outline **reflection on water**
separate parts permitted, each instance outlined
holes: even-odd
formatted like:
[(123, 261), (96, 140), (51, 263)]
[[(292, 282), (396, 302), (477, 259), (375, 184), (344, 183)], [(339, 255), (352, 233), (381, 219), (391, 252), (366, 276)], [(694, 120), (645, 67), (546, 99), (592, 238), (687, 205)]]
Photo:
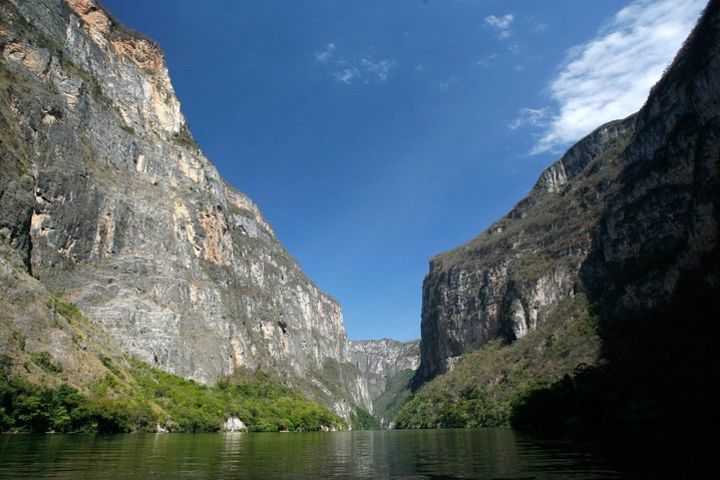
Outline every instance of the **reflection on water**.
[(0, 437), (0, 478), (59, 478), (64, 479), (101, 478), (105, 480), (163, 478), (371, 478), (423, 479), (617, 478), (621, 475), (593, 448), (581, 448), (569, 442), (541, 440), (506, 429), (481, 429), (477, 430), (439, 430), (277, 434), (178, 434), (168, 435), (134, 434), (109, 436), (95, 435), (52, 435), (38, 436), (20, 435)]

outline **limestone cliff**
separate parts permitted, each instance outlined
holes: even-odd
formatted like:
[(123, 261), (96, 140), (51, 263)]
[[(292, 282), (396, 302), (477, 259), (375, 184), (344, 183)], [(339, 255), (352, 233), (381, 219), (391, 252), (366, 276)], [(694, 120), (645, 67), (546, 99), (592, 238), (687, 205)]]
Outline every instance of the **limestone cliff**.
[(421, 363), (416, 380), (416, 385), (452, 368), (461, 355), (478, 348), (495, 339), (511, 342), (524, 336), (546, 320), (559, 301), (572, 297), (581, 288), (579, 280), (580, 269), (592, 246), (592, 235), (602, 215), (604, 199), (610, 194), (609, 184), (621, 168), (616, 155), (630, 142), (635, 130), (635, 116), (604, 125), (569, 150), (563, 157), (544, 172), (527, 198), (522, 201), (503, 219), (497, 222), (477, 238), (456, 249), (433, 258), (423, 285)]
[[(644, 107), (635, 116), (600, 127), (544, 172), (532, 192), (505, 217), (468, 244), (433, 258), (423, 287), (421, 362), (416, 385), (451, 369), (460, 357), (489, 343), (512, 344), (542, 326), (564, 304), (586, 297), (598, 319), (604, 359), (626, 359), (614, 364), (617, 371), (632, 369), (634, 364), (655, 365), (628, 377), (628, 385), (652, 378), (659, 382), (646, 395), (666, 384), (668, 393), (674, 389), (666, 379), (660, 380), (661, 364), (671, 371), (664, 354), (643, 355), (659, 346), (684, 345), (681, 358), (690, 359), (704, 334), (717, 339), (717, 328), (706, 318), (720, 283), (718, 252), (720, 216), (720, 174), (718, 130), (720, 107), (720, 2), (712, 0), (697, 27), (660, 82), (653, 88)], [(540, 360), (550, 344), (535, 338), (524, 347)], [(489, 381), (497, 382), (505, 374), (491, 365), (486, 368)], [(687, 390), (713, 384), (710, 375)], [(557, 317), (553, 328), (557, 331), (563, 320)], [(698, 362), (696, 376), (703, 370)], [(478, 358), (492, 356), (479, 353)]]
[(415, 373), (420, 362), (419, 347), (419, 340), (404, 342), (388, 339), (364, 340), (350, 342), (350, 353), (353, 364), (361, 371), (367, 380), (370, 396), (373, 400), (373, 412), (383, 427), (392, 428), (394, 417), (398, 409), (406, 399), (410, 379)]
[(350, 342), (350, 353), (352, 361), (362, 373), (388, 377), (402, 370), (416, 370), (419, 364), (419, 340), (404, 342), (388, 339), (362, 340)]
[[(27, 271), (51, 292), (78, 306), (122, 351), (175, 374), (209, 384), (240, 369), (273, 371), (285, 376), (289, 384), (302, 383), (309, 394), (348, 416), (354, 405), (372, 409), (364, 378), (352, 367), (340, 305), (316, 287), (281, 244), (253, 201), (224, 181), (193, 140), (170, 81), (161, 50), (154, 42), (120, 25), (97, 0), (1, 0), (0, 11), (0, 236), (20, 255)], [(343, 372), (342, 381), (324, 374), (329, 363)]]

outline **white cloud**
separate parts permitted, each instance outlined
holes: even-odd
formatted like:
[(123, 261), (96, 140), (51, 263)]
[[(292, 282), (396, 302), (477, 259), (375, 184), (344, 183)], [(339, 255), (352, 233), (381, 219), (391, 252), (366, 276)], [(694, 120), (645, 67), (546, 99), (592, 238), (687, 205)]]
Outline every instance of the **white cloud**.
[(360, 72), (355, 68), (347, 68), (340, 71), (334, 73), (334, 77), (338, 80), (347, 85), (351, 85), (355, 81), (360, 78)]
[(507, 14), (500, 16), (491, 15), (485, 18), (485, 24), (489, 27), (495, 29), (499, 31), (498, 38), (501, 40), (505, 40), (513, 36), (513, 32), (510, 28), (514, 20), (514, 14)]
[(646, 99), (650, 88), (657, 82), (694, 25), (702, 9), (707, 4), (706, 0), (635, 0), (616, 14), (594, 39), (570, 50), (560, 72), (549, 87), (551, 97), (557, 102), (557, 111), (550, 119), (533, 152), (537, 153), (557, 150), (581, 138), (603, 123), (615, 119), (623, 118), (639, 109)]
[(375, 77), (382, 82), (388, 81), (387, 80), (391, 70), (394, 66), (395, 62), (391, 60), (386, 60), (374, 61), (367, 58), (363, 58), (360, 63), (364, 68), (367, 73)]
[(348, 58), (339, 51), (335, 43), (329, 43), (324, 49), (314, 54), (316, 62), (323, 64), (329, 69), (329, 73), (338, 81), (346, 85), (352, 85), (358, 83), (368, 84), (372, 82), (386, 82), (390, 77), (392, 71), (395, 67), (397, 62), (393, 59), (385, 58), (378, 59), (372, 56), (367, 55), (360, 57)]
[(513, 34), (512, 31), (508, 30), (504, 30), (499, 33), (498, 38), (502, 40), (510, 38)]
[(322, 63), (326, 62), (333, 56), (337, 46), (333, 43), (329, 43), (324, 50), (315, 54), (315, 60)]
[(444, 92), (446, 92), (452, 85), (458, 81), (458, 77), (452, 76), (448, 78), (443, 82), (438, 83), (437, 88), (438, 86), (439, 91)]
[(517, 118), (509, 124), (509, 129), (515, 130), (521, 127), (526, 126), (540, 127), (547, 125), (548, 113), (548, 108), (537, 109), (527, 108), (521, 109)]
[(499, 17), (494, 15), (491, 15), (485, 18), (485, 23), (490, 26), (502, 30), (506, 30), (510, 27), (514, 19), (514, 14), (507, 14)]
[(489, 67), (491, 62), (501, 57), (497, 54), (492, 54), (486, 56), (475, 62), (475, 65), (485, 68)]

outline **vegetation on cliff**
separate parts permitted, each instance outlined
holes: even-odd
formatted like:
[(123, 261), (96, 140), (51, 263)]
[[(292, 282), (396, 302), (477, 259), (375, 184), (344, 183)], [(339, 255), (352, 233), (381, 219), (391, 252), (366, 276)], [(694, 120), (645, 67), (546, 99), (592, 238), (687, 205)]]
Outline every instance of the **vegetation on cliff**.
[(451, 428), (504, 426), (510, 424), (514, 408), (529, 395), (579, 370), (578, 365), (590, 365), (597, 361), (599, 350), (599, 340), (593, 317), (589, 313), (585, 296), (579, 295), (560, 303), (546, 323), (510, 345), (505, 345), (499, 340), (491, 342), (482, 348), (463, 357), (452, 371), (438, 377), (423, 386), (412, 399), (401, 408), (397, 418), (397, 428)]
[[(720, 337), (720, 326), (716, 319), (720, 303), (715, 287), (709, 287), (695, 278), (680, 285), (672, 302), (664, 311), (613, 318), (606, 307), (598, 310), (603, 363), (582, 369), (577, 375), (567, 376), (550, 385), (532, 392), (514, 406), (512, 426), (546, 432), (558, 430), (597, 430), (611, 428), (695, 428), (699, 425), (716, 425), (720, 420), (716, 406), (720, 401), (720, 372), (717, 367), (720, 355), (716, 340)], [(699, 272), (716, 270), (720, 267), (720, 257), (716, 252)]]
[(412, 394), (410, 386), (411, 381), (415, 373), (415, 370), (409, 369), (404, 369), (388, 377), (385, 381), (385, 388), (382, 394), (373, 401), (374, 412), (376, 417), (383, 420), (386, 426), (394, 423), (401, 407), (411, 398)]
[[(238, 416), (251, 431), (305, 431), (346, 427), (344, 420), (285, 386), (281, 378), (262, 372), (238, 371), (234, 377), (221, 380), (211, 387), (156, 369), (145, 363), (117, 353), (112, 341), (100, 326), (86, 317), (73, 305), (64, 301), (62, 295), (52, 294), (25, 272), (15, 250), (0, 242), (0, 281), (6, 287), (0, 291), (0, 432), (104, 432), (157, 431), (158, 425), (169, 431), (218, 431), (229, 416)], [(32, 317), (30, 324), (19, 320)]]
[[(324, 427), (341, 429), (346, 427), (342, 420), (322, 407), (294, 393), (267, 375), (255, 374), (246, 378), (222, 381), (212, 388), (158, 370), (136, 360), (128, 361), (126, 365), (121, 365), (106, 357), (102, 359), (109, 371), (106, 376), (82, 392), (65, 382), (59, 382), (55, 387), (32, 383), (18, 374), (12, 373), (13, 360), (5, 355), (0, 360), (0, 431), (27, 432), (110, 432), (155, 431), (159, 425), (171, 431), (196, 432), (219, 431), (224, 421), (231, 416), (237, 416), (246, 423), (250, 431), (317, 431)], [(58, 373), (60, 367), (49, 360), (49, 353), (38, 356), (54, 367), (52, 373)]]
[(379, 420), (372, 415), (368, 412), (362, 409), (358, 408), (354, 414), (351, 417), (353, 428), (356, 430), (380, 430), (381, 426)]

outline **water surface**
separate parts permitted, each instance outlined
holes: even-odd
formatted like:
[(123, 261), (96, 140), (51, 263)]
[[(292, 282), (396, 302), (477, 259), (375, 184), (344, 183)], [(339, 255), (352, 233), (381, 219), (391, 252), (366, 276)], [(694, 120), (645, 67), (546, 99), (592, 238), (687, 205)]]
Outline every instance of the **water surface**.
[(231, 479), (260, 478), (279, 479), (302, 478), (459, 479), (581, 478), (586, 479), (623, 478), (628, 474), (619, 470), (593, 445), (579, 446), (571, 441), (539, 439), (508, 429), (480, 429), (476, 430), (445, 430), (267, 434), (183, 434), (161, 435), (147, 434), (103, 435), (12, 435), (0, 437), (0, 478), (119, 479), (186, 478)]

